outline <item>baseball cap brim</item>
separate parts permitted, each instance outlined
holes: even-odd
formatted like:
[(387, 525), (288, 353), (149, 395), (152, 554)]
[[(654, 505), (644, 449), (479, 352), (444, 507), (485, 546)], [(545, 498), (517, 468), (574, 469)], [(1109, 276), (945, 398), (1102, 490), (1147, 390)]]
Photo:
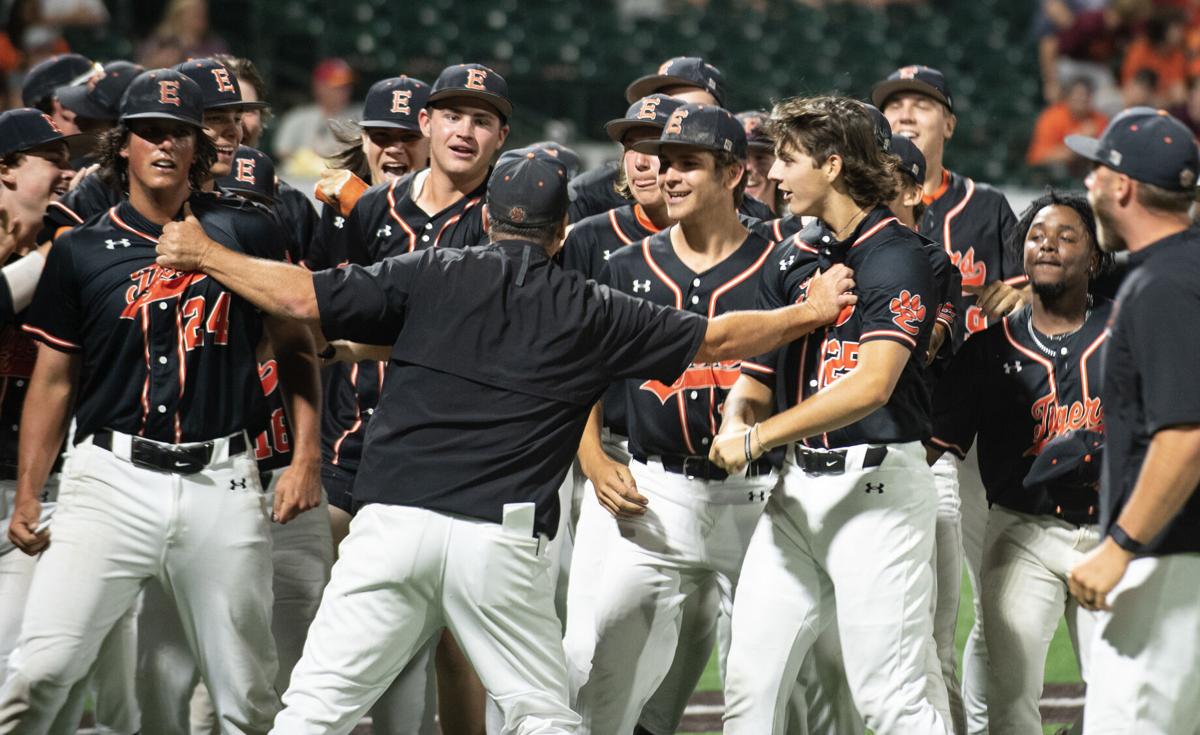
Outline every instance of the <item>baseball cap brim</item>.
[(278, 197), (269, 195), (261, 191), (248, 186), (241, 186), (221, 181), (220, 186), (224, 190), (242, 195), (253, 197), (257, 201), (269, 203), (274, 203), (278, 201)]
[(88, 95), (89, 90), (87, 85), (74, 85), (56, 89), (56, 95), (60, 103), (66, 108), (82, 118), (101, 120), (116, 120), (118, 115), (95, 103)]
[(128, 120), (145, 119), (163, 119), (176, 121), (191, 125), (198, 128), (203, 129), (203, 125), (202, 121), (188, 118), (184, 116), (160, 111), (147, 112), (130, 114), (123, 115), (120, 119), (123, 122)]
[(894, 95), (903, 92), (915, 92), (933, 98), (952, 110), (952, 104), (942, 92), (932, 85), (918, 79), (895, 79), (881, 82), (872, 89), (871, 98), (872, 104), (881, 110), (888, 99)]
[(243, 109), (266, 109), (270, 104), (263, 102), (252, 102), (237, 100), (239, 101), (229, 101), (212, 104), (206, 104), (203, 106), (205, 110), (224, 109), (236, 108)]
[(471, 90), (459, 88), (441, 90), (430, 95), (427, 101), (427, 106), (440, 101), (457, 98), (466, 98), (477, 99), (487, 103), (493, 107), (506, 118), (511, 117), (512, 106), (509, 100), (499, 95), (490, 92)]
[(653, 155), (657, 155), (664, 147), (673, 146), (713, 152), (720, 152), (724, 150), (716, 146), (686, 141), (675, 140), (647, 139), (636, 143), (631, 146), (635, 151)]
[[(715, 98), (719, 97), (715, 92), (695, 80), (672, 75), (656, 75), (643, 76), (631, 83), (627, 88), (625, 93), (627, 102), (631, 104), (640, 99), (655, 93), (666, 87), (675, 86), (689, 86), (709, 93)], [(718, 98), (718, 105), (722, 102)]]
[(760, 140), (747, 141), (747, 150), (774, 151), (775, 146), (773, 141), (766, 139), (758, 139)]
[(1099, 152), (1101, 145), (1099, 138), (1075, 134), (1064, 137), (1064, 144), (1072, 151), (1084, 158), (1100, 164), (1108, 165), (1108, 163), (1100, 157)]
[(400, 129), (417, 132), (420, 132), (420, 125), (416, 122), (406, 123), (393, 120), (363, 120), (358, 122), (359, 126), (363, 128), (383, 128)]
[(605, 131), (609, 138), (615, 142), (622, 143), (624, 136), (630, 131), (635, 129), (646, 128), (661, 131), (665, 125), (643, 120), (632, 120), (625, 118), (619, 118), (610, 121), (605, 124)]

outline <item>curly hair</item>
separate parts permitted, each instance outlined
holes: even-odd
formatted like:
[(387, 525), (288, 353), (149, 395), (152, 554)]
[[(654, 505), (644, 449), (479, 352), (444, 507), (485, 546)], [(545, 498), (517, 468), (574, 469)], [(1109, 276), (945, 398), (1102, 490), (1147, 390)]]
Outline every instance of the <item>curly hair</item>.
[(1005, 244), (1009, 256), (1017, 262), (1022, 262), (1024, 245), (1034, 219), (1045, 208), (1051, 206), (1064, 206), (1073, 209), (1079, 216), (1084, 225), (1092, 246), (1101, 255), (1099, 269), (1090, 277), (1092, 281), (1107, 273), (1112, 266), (1113, 258), (1112, 254), (1104, 252), (1100, 249), (1097, 233), (1094, 212), (1084, 193), (1047, 188), (1046, 192), (1033, 201), (1022, 212), (1016, 224), (1011, 230)]
[(767, 122), (767, 134), (775, 141), (777, 152), (790, 147), (811, 157), (818, 168), (835, 154), (842, 159), (842, 178), (854, 203), (864, 207), (885, 204), (891, 201), (897, 194), (896, 168), (899, 162), (897, 157), (881, 149), (877, 142), (875, 124), (864, 103), (845, 97), (820, 96), (807, 98), (794, 97), (779, 102), (775, 105)]
[[(95, 150), (96, 160), (99, 165), (96, 174), (100, 180), (115, 191), (128, 192), (129, 188), (128, 175), (128, 161), (120, 155), (120, 150), (126, 146), (131, 130), (125, 123), (120, 123), (100, 135)], [(216, 146), (202, 130), (195, 128), (196, 142), (195, 154), (188, 175), (188, 181), (193, 189), (198, 190), (211, 178), (211, 169), (217, 158)]]

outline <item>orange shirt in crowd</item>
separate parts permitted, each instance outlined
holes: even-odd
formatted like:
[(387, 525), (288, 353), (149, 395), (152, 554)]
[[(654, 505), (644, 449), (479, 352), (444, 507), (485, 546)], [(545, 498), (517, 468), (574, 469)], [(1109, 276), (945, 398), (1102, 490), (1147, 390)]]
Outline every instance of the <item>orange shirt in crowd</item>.
[(1059, 149), (1067, 135), (1078, 134), (1098, 136), (1109, 122), (1106, 116), (1093, 110), (1088, 117), (1081, 119), (1073, 117), (1066, 103), (1059, 102), (1046, 108), (1040, 115), (1036, 123), (1026, 158), (1029, 165), (1041, 165), (1052, 161), (1051, 156)]
[(1181, 48), (1164, 54), (1158, 51), (1142, 36), (1133, 41), (1127, 50), (1122, 64), (1121, 75), (1122, 84), (1127, 84), (1139, 70), (1149, 68), (1158, 75), (1158, 93), (1163, 94), (1170, 93), (1173, 88), (1186, 83), (1187, 73), (1187, 56)]

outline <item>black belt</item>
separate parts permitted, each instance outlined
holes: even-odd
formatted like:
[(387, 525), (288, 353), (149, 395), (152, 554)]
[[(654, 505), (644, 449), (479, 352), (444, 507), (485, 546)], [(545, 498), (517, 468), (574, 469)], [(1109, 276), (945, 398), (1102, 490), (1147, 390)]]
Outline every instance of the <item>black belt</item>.
[[(678, 455), (666, 455), (650, 457), (643, 455), (633, 455), (633, 459), (645, 464), (651, 460), (660, 461), (665, 471), (676, 474), (681, 474), (691, 479), (699, 479), (713, 481), (722, 481), (728, 479), (728, 473), (704, 457), (700, 456)], [(756, 477), (768, 474), (775, 469), (767, 458), (761, 458), (747, 465), (746, 477)]]
[[(842, 449), (830, 450), (818, 450), (796, 445), (795, 450), (796, 461), (806, 474), (819, 475), (834, 475), (845, 474), (846, 468), (847, 450)], [(888, 452), (888, 448), (884, 446), (867, 448), (863, 458), (862, 469), (880, 467)]]
[[(131, 436), (130, 461), (136, 466), (180, 474), (194, 474), (204, 469), (211, 462), (214, 445), (212, 441), (183, 445), (171, 445), (149, 440), (136, 436)], [(233, 456), (244, 453), (248, 446), (244, 432), (231, 436), (228, 441), (228, 456)], [(93, 433), (92, 442), (95, 446), (111, 452), (113, 444), (113, 431), (106, 429)]]

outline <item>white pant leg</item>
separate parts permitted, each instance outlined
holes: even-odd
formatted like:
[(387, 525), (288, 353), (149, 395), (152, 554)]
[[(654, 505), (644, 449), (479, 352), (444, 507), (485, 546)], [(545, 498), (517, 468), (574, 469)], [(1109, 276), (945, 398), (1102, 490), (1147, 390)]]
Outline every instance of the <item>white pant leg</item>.
[(303, 655), (293, 670), (290, 686), (283, 696), (284, 709), (278, 715), (272, 732), (278, 735), (336, 734), (349, 732), (408, 663), (443, 626), (442, 603), (442, 576), (451, 527), (450, 517), (408, 507), (368, 504), (358, 512), (343, 543), (305, 643)]
[(555, 592), (555, 608), (563, 627), (565, 627), (568, 589), (568, 581), (573, 551), (574, 527), (572, 520), (575, 516), (573, 505), (576, 494), (578, 462), (573, 462), (559, 488), (560, 514), (558, 527), (554, 538), (550, 543), (549, 553), (551, 561), (551, 576)]
[[(446, 625), (462, 648), (492, 700), (496, 702), (504, 718), (503, 732), (515, 735), (547, 735), (576, 732), (580, 719), (569, 707), (565, 659), (561, 643), (561, 626), (554, 610), (546, 539), (484, 521), (443, 516), (450, 526), (450, 538), (444, 545), (445, 565), (443, 604)], [(439, 516), (431, 511), (420, 511), (429, 516)]]
[(1121, 580), (1107, 598), (1112, 611), (1101, 617), (1092, 640), (1090, 673), (1084, 715), (1084, 731), (1088, 734), (1189, 735), (1200, 730), (1200, 600), (1196, 595), (1200, 580), (1200, 554), (1176, 554), (1165, 556), (1133, 559)]
[[(679, 641), (683, 644), (676, 646), (671, 664), (657, 688), (643, 706), (637, 722), (640, 726), (654, 735), (670, 735), (678, 729), (688, 703), (709, 661), (717, 635), (718, 619), (727, 619), (728, 615), (721, 611), (721, 596), (718, 590), (718, 579), (714, 576), (703, 582), (698, 589), (685, 599), (680, 620)], [(725, 647), (717, 658), (723, 663), (729, 651)]]
[(989, 668), (984, 633), (980, 590), (981, 585), (979, 572), (982, 564), (983, 546), (988, 517), (988, 507), (985, 490), (980, 479), (976, 450), (972, 448), (965, 461), (957, 463), (957, 478), (961, 511), (964, 558), (972, 591), (974, 621), (963, 652), (962, 697), (968, 735), (987, 735), (987, 716), (986, 685)]
[(1023, 514), (997, 506), (991, 508), (982, 571), (982, 601), (991, 668), (988, 675), (989, 732), (995, 735), (1022, 735), (1042, 728), (1039, 707), (1044, 681), (1045, 660), (1059, 620), (1068, 610), (1070, 597), (1065, 580), (1071, 567), (1098, 543), (1099, 535), (1095, 526), (1080, 528), (1051, 517)]
[(933, 630), (937, 660), (946, 689), (950, 713), (956, 735), (966, 735), (966, 720), (957, 666), (956, 635), (964, 559), (962, 529), (962, 514), (955, 457), (945, 452), (932, 467), (938, 503), (934, 557), (935, 587)]
[(834, 619), (820, 632), (802, 666), (797, 688), (792, 696), (787, 732), (792, 735), (835, 733), (859, 733), (864, 731), (865, 726), (855, 706), (846, 676), (836, 617), (836, 605), (831, 605)]
[(120, 618), (104, 639), (90, 673), (91, 686), (95, 695), (95, 718), (101, 731), (122, 735), (132, 735), (142, 730), (141, 715), (136, 695), (135, 683), (137, 650), (137, 608), (136, 603)]
[(200, 677), (200, 671), (183, 627), (175, 602), (156, 578), (148, 582), (143, 590), (140, 613), (137, 618), (137, 670), (136, 683), (137, 697), (142, 713), (142, 722), (147, 732), (184, 732), (190, 721), (190, 703)]
[(597, 591), (604, 574), (605, 563), (611, 545), (619, 539), (616, 521), (597, 501), (592, 483), (587, 480), (581, 504), (572, 558), (567, 600), (567, 617), (563, 642), (567, 663), (571, 703), (576, 703), (579, 690), (588, 680), (595, 643), (595, 604)]
[(437, 687), (434, 657), (439, 637), (431, 636), (428, 641), (405, 666), (370, 709), (371, 722), (373, 735), (432, 735), (436, 732), (437, 696)]

